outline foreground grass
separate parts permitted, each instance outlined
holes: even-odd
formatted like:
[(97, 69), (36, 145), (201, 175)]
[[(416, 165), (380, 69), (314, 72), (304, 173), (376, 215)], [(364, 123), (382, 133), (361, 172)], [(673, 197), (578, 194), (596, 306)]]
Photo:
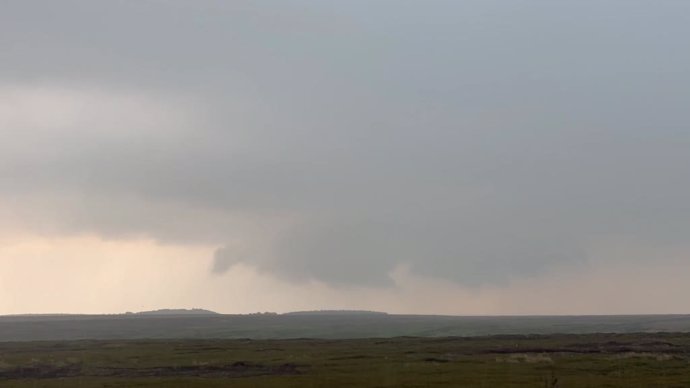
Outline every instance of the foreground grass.
[(505, 387), (690, 387), (690, 334), (592, 334), (588, 335), (515, 336), (465, 338), (413, 338), (334, 340), (186, 340), (37, 342), (0, 343), (0, 386), (17, 387), (370, 387), (429, 387), (440, 386)]

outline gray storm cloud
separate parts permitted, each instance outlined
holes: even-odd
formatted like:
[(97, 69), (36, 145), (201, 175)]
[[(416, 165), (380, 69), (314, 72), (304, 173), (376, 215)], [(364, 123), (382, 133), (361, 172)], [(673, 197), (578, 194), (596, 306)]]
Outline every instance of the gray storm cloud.
[(318, 280), (333, 284), (386, 285), (393, 269), (404, 264), (417, 273), (473, 285), (497, 283), (587, 262), (591, 246), (608, 239), (629, 240), (652, 246), (672, 246), (688, 240), (690, 183), (690, 120), (686, 112), (690, 95), (690, 4), (679, 2), (652, 3), (625, 0), (606, 2), (386, 2), (168, 2), (5, 1), (0, 7), (0, 199), (26, 227), (56, 234), (96, 233), (109, 238), (148, 236), (163, 242), (218, 245), (212, 272), (221, 273), (240, 261), (292, 281)]

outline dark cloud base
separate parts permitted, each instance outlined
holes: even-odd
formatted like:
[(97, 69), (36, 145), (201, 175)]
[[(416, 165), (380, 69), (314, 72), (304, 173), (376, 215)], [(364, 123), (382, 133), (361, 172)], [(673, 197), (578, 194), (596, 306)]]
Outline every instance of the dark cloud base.
[(407, 264), (414, 272), (470, 285), (495, 284), (590, 260), (591, 245), (609, 239), (661, 246), (682, 243), (690, 226), (687, 199), (690, 195), (690, 136), (687, 103), (690, 99), (690, 2), (649, 3), (624, 1), (511, 4), (503, 1), (411, 3), (391, 7), (389, 3), (351, 2), (320, 4), (239, 2), (198, 5), (185, 2), (108, 3), (8, 1), (0, 13), (0, 42), (3, 70), (0, 75), (0, 201), (9, 202), (31, 227), (57, 234), (96, 233), (109, 238), (147, 236), (163, 242), (219, 246), (211, 272), (222, 273), (238, 261), (293, 281), (319, 280), (331, 284), (386, 285), (393, 268)]

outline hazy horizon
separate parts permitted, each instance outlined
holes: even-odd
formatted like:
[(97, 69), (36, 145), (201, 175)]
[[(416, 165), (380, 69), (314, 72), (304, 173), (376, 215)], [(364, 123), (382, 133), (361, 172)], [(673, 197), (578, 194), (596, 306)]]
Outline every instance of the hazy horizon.
[[(558, 313), (554, 314), (502, 314), (498, 313), (492, 314), (456, 314), (422, 313), (394, 313), (378, 310), (336, 309), (292, 310), (280, 312), (270, 311), (252, 311), (239, 313), (235, 312), (225, 312), (192, 307), (184, 309), (168, 308), (150, 310), (134, 311), (96, 312), (40, 312), (20, 313), (0, 314), (0, 317), (29, 317), (76, 316), (165, 316), (167, 312), (179, 312), (180, 316), (188, 315), (193, 316), (200, 314), (207, 316), (229, 316), (240, 315), (245, 316), (268, 315), (284, 316), (298, 314), (350, 314), (354, 315), (365, 314), (396, 316), (414, 316), (472, 318), (525, 318), (534, 317), (538, 318), (561, 317), (635, 317), (672, 316), (690, 316), (690, 313), (631, 313), (609, 314), (605, 313), (589, 314)], [(203, 313), (194, 313), (194, 310), (199, 310)]]
[(420, 314), (472, 315), (689, 314), (690, 223), (690, 2), (489, 0), (451, 1), (177, 1), (66, 1), (7, 0), (0, 9), (0, 314), (49, 313), (108, 313), (197, 307), (225, 313), (348, 309)]

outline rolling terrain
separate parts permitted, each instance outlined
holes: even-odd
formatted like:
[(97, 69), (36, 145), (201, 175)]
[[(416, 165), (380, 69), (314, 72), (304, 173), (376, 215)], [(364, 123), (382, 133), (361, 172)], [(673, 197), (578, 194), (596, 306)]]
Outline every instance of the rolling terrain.
[(197, 313), (160, 314), (84, 315), (50, 315), (6, 316), (0, 317), (0, 341), (65, 340), (100, 339), (104, 340), (121, 339), (239, 339), (243, 338), (266, 339), (313, 338), (320, 339), (377, 338), (405, 336), (428, 337), (547, 334), (690, 332), (690, 315), (589, 316), (524, 316), (472, 317), (405, 315), (360, 312), (352, 313), (324, 313), (225, 315), (210, 312), (203, 314)]

